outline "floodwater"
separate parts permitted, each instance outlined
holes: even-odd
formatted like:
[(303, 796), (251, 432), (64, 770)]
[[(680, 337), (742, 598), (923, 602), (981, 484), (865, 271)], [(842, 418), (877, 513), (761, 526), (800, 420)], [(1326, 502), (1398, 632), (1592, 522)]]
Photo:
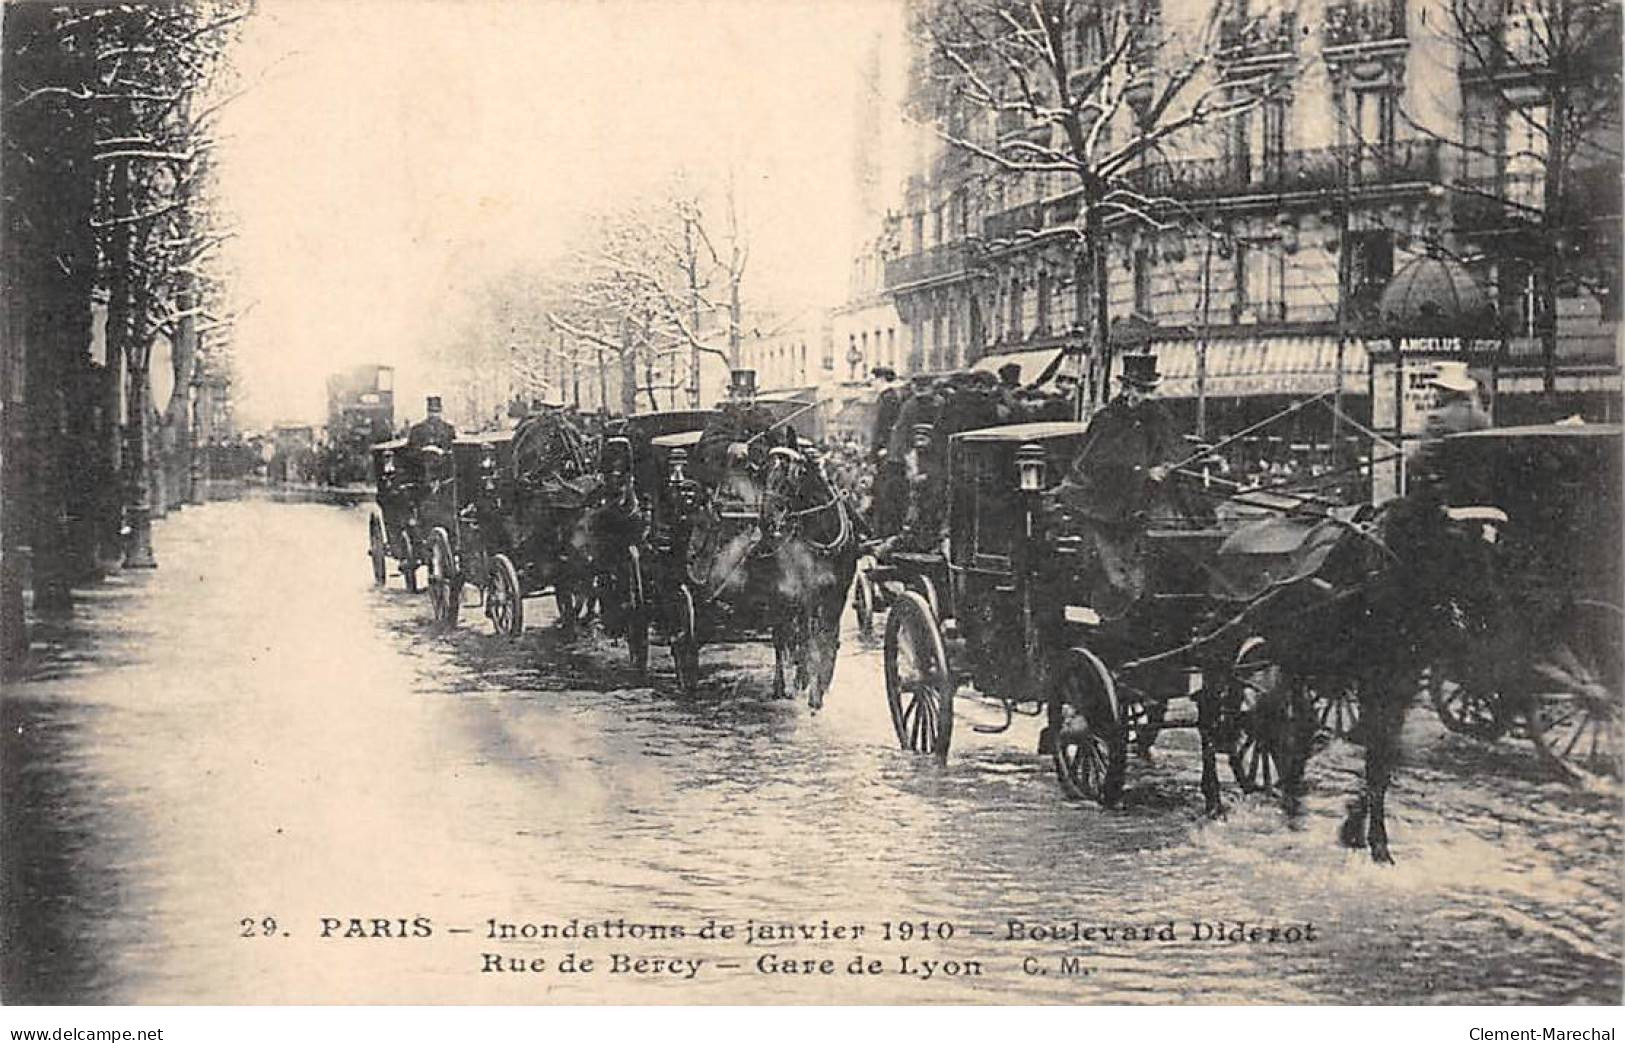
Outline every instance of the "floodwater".
[[(1420, 705), (1406, 728), (1407, 760), (1389, 802), (1397, 867), (1379, 867), (1334, 842), (1360, 751), (1338, 742), (1312, 764), (1308, 816), (1295, 829), (1268, 800), (1242, 797), (1226, 776), (1227, 818), (1203, 818), (1193, 734), (1166, 735), (1153, 765), (1132, 762), (1124, 811), (1069, 805), (1036, 750), (1037, 720), (1020, 718), (1002, 735), (972, 731), (1003, 716), (966, 698), (945, 767), (897, 750), (886, 711), (879, 648), (849, 630), (825, 710), (771, 700), (770, 650), (752, 645), (705, 649), (700, 697), (677, 695), (665, 649), (655, 646), (649, 682), (634, 677), (619, 646), (599, 636), (560, 637), (547, 601), (527, 601), (527, 632), (517, 643), (496, 637), (472, 604), (455, 634), (431, 634), (424, 598), (370, 586), (364, 509), (243, 501), (187, 509), (158, 527), (159, 571), (115, 577), (88, 595), (71, 624), (51, 629), (39, 676), (6, 689), (3, 709), (4, 1000), (9, 1003), (1063, 1002), (1480, 1003), (1619, 1002), (1622, 988), (1619, 791), (1608, 786), (1577, 792), (1544, 778), (1529, 746), (1511, 738), (1491, 747), (1445, 733)], [(1256, 941), (1225, 941), (1237, 925), (1265, 928)]]

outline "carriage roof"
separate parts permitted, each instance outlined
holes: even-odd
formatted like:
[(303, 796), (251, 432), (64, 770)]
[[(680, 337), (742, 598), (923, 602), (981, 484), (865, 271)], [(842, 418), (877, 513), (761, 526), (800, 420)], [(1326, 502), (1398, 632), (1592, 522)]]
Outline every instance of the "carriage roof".
[(693, 429), (657, 436), (651, 440), (651, 445), (664, 449), (692, 447), (700, 441), (703, 434), (703, 429)]
[(499, 445), (511, 442), (514, 432), (510, 430), (501, 430), (497, 431), (482, 432), (460, 435), (456, 440), (456, 444), (479, 445)]
[(1088, 429), (1086, 423), (1071, 421), (1039, 421), (983, 428), (958, 433), (952, 436), (954, 440), (966, 443), (1013, 443), (1040, 442), (1080, 436)]
[(1512, 441), (1541, 438), (1560, 438), (1564, 439), (1589, 438), (1620, 440), (1625, 433), (1625, 425), (1610, 423), (1552, 423), (1487, 429), (1450, 435), (1444, 440), (1451, 443), (1462, 442), (1476, 443)]
[(710, 418), (716, 415), (716, 410), (672, 410), (634, 414), (626, 418), (627, 429), (629, 434), (652, 438), (668, 435), (682, 431), (703, 429)]

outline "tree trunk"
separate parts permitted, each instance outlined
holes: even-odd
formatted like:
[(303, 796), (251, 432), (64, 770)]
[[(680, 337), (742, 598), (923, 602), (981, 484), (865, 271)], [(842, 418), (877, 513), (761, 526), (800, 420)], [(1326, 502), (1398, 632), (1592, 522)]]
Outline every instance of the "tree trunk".
[(1093, 347), (1090, 363), (1091, 383), (1090, 398), (1094, 407), (1102, 406), (1110, 399), (1112, 370), (1109, 311), (1109, 289), (1104, 221), (1098, 201), (1098, 188), (1089, 182), (1085, 185), (1086, 228), (1084, 247), (1092, 301)]
[(620, 403), (622, 415), (629, 416), (636, 412), (636, 390), (637, 384), (636, 361), (629, 327), (624, 322), (622, 327), (621, 350), (619, 354), (621, 383), (620, 392)]

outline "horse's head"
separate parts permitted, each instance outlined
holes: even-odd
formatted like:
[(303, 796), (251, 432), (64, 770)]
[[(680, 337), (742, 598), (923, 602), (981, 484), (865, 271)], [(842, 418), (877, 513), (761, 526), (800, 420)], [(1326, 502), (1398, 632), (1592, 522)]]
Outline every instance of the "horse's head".
[(1443, 503), (1435, 496), (1424, 494), (1395, 501), (1379, 520), (1380, 540), (1392, 555), (1385, 579), (1398, 600), (1390, 607), (1423, 627), (1411, 636), (1420, 641), (1426, 634), (1463, 648), (1462, 641), (1494, 635), (1504, 622), (1505, 600), (1500, 579), (1499, 557), (1502, 535), (1507, 524), (1507, 515), (1497, 507), (1477, 505), (1454, 506)]

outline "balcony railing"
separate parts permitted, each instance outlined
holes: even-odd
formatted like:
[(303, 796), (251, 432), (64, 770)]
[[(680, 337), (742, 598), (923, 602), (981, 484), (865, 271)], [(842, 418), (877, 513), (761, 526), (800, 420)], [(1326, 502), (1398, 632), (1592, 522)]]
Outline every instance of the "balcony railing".
[(989, 215), (983, 222), (983, 237), (989, 240), (1011, 239), (1021, 232), (1036, 232), (1044, 228), (1044, 205), (1040, 202), (1034, 202)]
[(1323, 41), (1327, 47), (1343, 47), (1403, 39), (1407, 36), (1405, 0), (1343, 0), (1327, 6), (1323, 26)]
[(1290, 55), (1296, 51), (1297, 24), (1295, 12), (1277, 12), (1263, 15), (1231, 17), (1221, 22), (1218, 58), (1225, 63), (1252, 61)]
[(1185, 198), (1337, 190), (1343, 182), (1345, 167), (1350, 187), (1437, 181), (1440, 173), (1438, 140), (1418, 140), (1371, 146), (1289, 151), (1280, 155), (1244, 161), (1232, 158), (1173, 161), (1151, 165), (1129, 173), (1129, 182), (1146, 195)]
[(949, 275), (965, 270), (968, 266), (970, 258), (969, 246), (965, 241), (940, 244), (921, 252), (887, 260), (885, 268), (885, 284), (888, 289), (936, 277)]

